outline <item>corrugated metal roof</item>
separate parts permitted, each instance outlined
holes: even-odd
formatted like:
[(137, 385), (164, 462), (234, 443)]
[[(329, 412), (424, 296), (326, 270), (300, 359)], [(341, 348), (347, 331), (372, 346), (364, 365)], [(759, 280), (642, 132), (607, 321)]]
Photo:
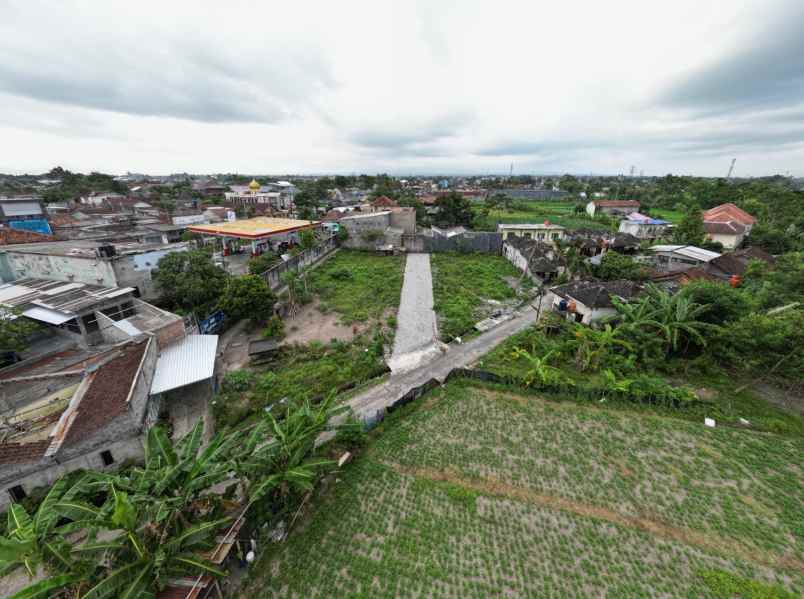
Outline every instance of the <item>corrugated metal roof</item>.
[(151, 389), (151, 395), (157, 394), (192, 384), (213, 377), (218, 339), (218, 335), (189, 335), (181, 341), (162, 350), (158, 359)]
[(674, 245), (658, 245), (650, 247), (651, 251), (658, 252), (669, 252), (674, 253), (697, 260), (705, 262), (708, 262), (720, 256), (721, 254), (694, 246)]

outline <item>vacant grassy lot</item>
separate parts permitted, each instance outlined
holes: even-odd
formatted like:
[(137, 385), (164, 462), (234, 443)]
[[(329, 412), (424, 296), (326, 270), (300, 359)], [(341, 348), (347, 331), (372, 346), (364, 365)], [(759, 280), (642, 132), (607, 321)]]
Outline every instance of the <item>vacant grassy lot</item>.
[(383, 354), (383, 346), (388, 340), (376, 328), (356, 337), (351, 343), (336, 341), (326, 344), (315, 342), (304, 345), (295, 345), (283, 347), (276, 360), (268, 364), (253, 366), (234, 375), (230, 373), (225, 380), (240, 377), (242, 384), (236, 386), (224, 384), (224, 392), (215, 400), (214, 411), (217, 426), (235, 426), (255, 417), (261, 411), (285, 398), (297, 402), (311, 398), (324, 396), (333, 391), (338, 391), (348, 386), (362, 383), (380, 375), (386, 370)]
[(519, 277), (520, 273), (506, 258), (497, 255), (481, 254), (435, 253), (430, 255), (433, 280), (434, 307), (439, 321), (439, 333), (443, 341), (448, 341), (471, 332), (475, 323), (483, 318), (485, 314), (494, 309), (486, 300), (504, 301), (514, 299), (516, 294), (510, 284), (505, 281), (505, 277)]
[(381, 428), (363, 457), (340, 474), (341, 479), (285, 544), (269, 549), (244, 595), (255, 597), (625, 597), (732, 597), (736, 588), (763, 592), (755, 597), (793, 597), (804, 590), (804, 489), (803, 440), (725, 429), (706, 429), (702, 425), (648, 415), (609, 411), (595, 407), (556, 403), (455, 381), (394, 414)]
[(309, 277), (310, 290), (320, 296), (322, 310), (331, 310), (339, 314), (344, 325), (371, 319), (381, 319), (386, 309), (398, 307), (404, 271), (404, 261), (402, 256), (380, 256), (364, 252), (340, 249), (337, 254), (310, 272)]
[(482, 205), (473, 206), (479, 218), (476, 228), (495, 231), (498, 224), (538, 223), (547, 220), (554, 224), (562, 225), (570, 229), (595, 229), (606, 230), (611, 229), (607, 224), (587, 218), (585, 214), (578, 214), (574, 213), (576, 202), (548, 201), (513, 201), (510, 210), (499, 209), (491, 210), (486, 217), (479, 216), (483, 209)]

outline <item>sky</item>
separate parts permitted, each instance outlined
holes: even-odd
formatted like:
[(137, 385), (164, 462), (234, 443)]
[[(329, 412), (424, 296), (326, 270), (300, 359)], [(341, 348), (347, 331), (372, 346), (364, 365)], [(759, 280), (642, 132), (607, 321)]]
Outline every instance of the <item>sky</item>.
[(627, 174), (632, 168), (647, 175), (684, 174), (724, 177), (736, 157), (735, 176), (804, 175), (804, 4), (801, 0), (699, 0), (594, 2), (435, 0), (315, 2), (162, 1), (158, 2), (0, 0), (0, 172), (44, 172), (57, 165), (81, 172), (211, 173), (320, 174), (326, 173), (457, 174), (517, 174)]

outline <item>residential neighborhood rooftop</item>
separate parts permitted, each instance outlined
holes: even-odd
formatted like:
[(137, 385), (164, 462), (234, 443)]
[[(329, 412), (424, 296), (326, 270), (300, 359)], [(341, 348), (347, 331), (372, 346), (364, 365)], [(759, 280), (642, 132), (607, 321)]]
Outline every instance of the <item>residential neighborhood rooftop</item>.
[(259, 238), (282, 233), (288, 233), (312, 227), (318, 224), (318, 221), (300, 220), (287, 218), (255, 217), (255, 218), (240, 220), (218, 224), (192, 225), (187, 228), (192, 232), (213, 235), (252, 238)]

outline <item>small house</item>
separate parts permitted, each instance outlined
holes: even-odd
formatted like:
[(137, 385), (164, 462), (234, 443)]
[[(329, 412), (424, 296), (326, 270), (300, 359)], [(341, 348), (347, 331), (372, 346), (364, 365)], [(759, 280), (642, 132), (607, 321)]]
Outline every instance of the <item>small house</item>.
[(625, 219), (620, 222), (619, 228), (619, 232), (629, 234), (639, 239), (653, 240), (661, 237), (665, 234), (670, 222), (659, 219), (655, 219), (637, 212), (631, 212)]
[(640, 202), (633, 200), (592, 200), (586, 204), (586, 211), (589, 216), (594, 217), (600, 214), (625, 216), (630, 213), (638, 211), (640, 207)]
[(501, 234), (504, 241), (510, 237), (515, 236), (520, 238), (552, 243), (565, 238), (565, 227), (559, 225), (555, 225), (545, 221), (544, 223), (536, 224), (498, 224), (497, 231)]
[(663, 272), (678, 270), (685, 270), (691, 267), (705, 265), (722, 254), (689, 245), (656, 245), (649, 248), (653, 255), (653, 261), (656, 269)]
[(641, 293), (643, 287), (638, 283), (628, 280), (617, 280), (613, 281), (578, 281), (551, 288), (554, 295), (553, 308), (556, 312), (566, 318), (582, 324), (590, 325), (617, 314), (617, 311), (612, 301), (612, 297), (616, 297), (621, 300), (627, 302)]
[(503, 255), (515, 266), (536, 282), (541, 283), (549, 282), (566, 271), (566, 264), (563, 258), (552, 245), (539, 241), (511, 235), (503, 244)]

